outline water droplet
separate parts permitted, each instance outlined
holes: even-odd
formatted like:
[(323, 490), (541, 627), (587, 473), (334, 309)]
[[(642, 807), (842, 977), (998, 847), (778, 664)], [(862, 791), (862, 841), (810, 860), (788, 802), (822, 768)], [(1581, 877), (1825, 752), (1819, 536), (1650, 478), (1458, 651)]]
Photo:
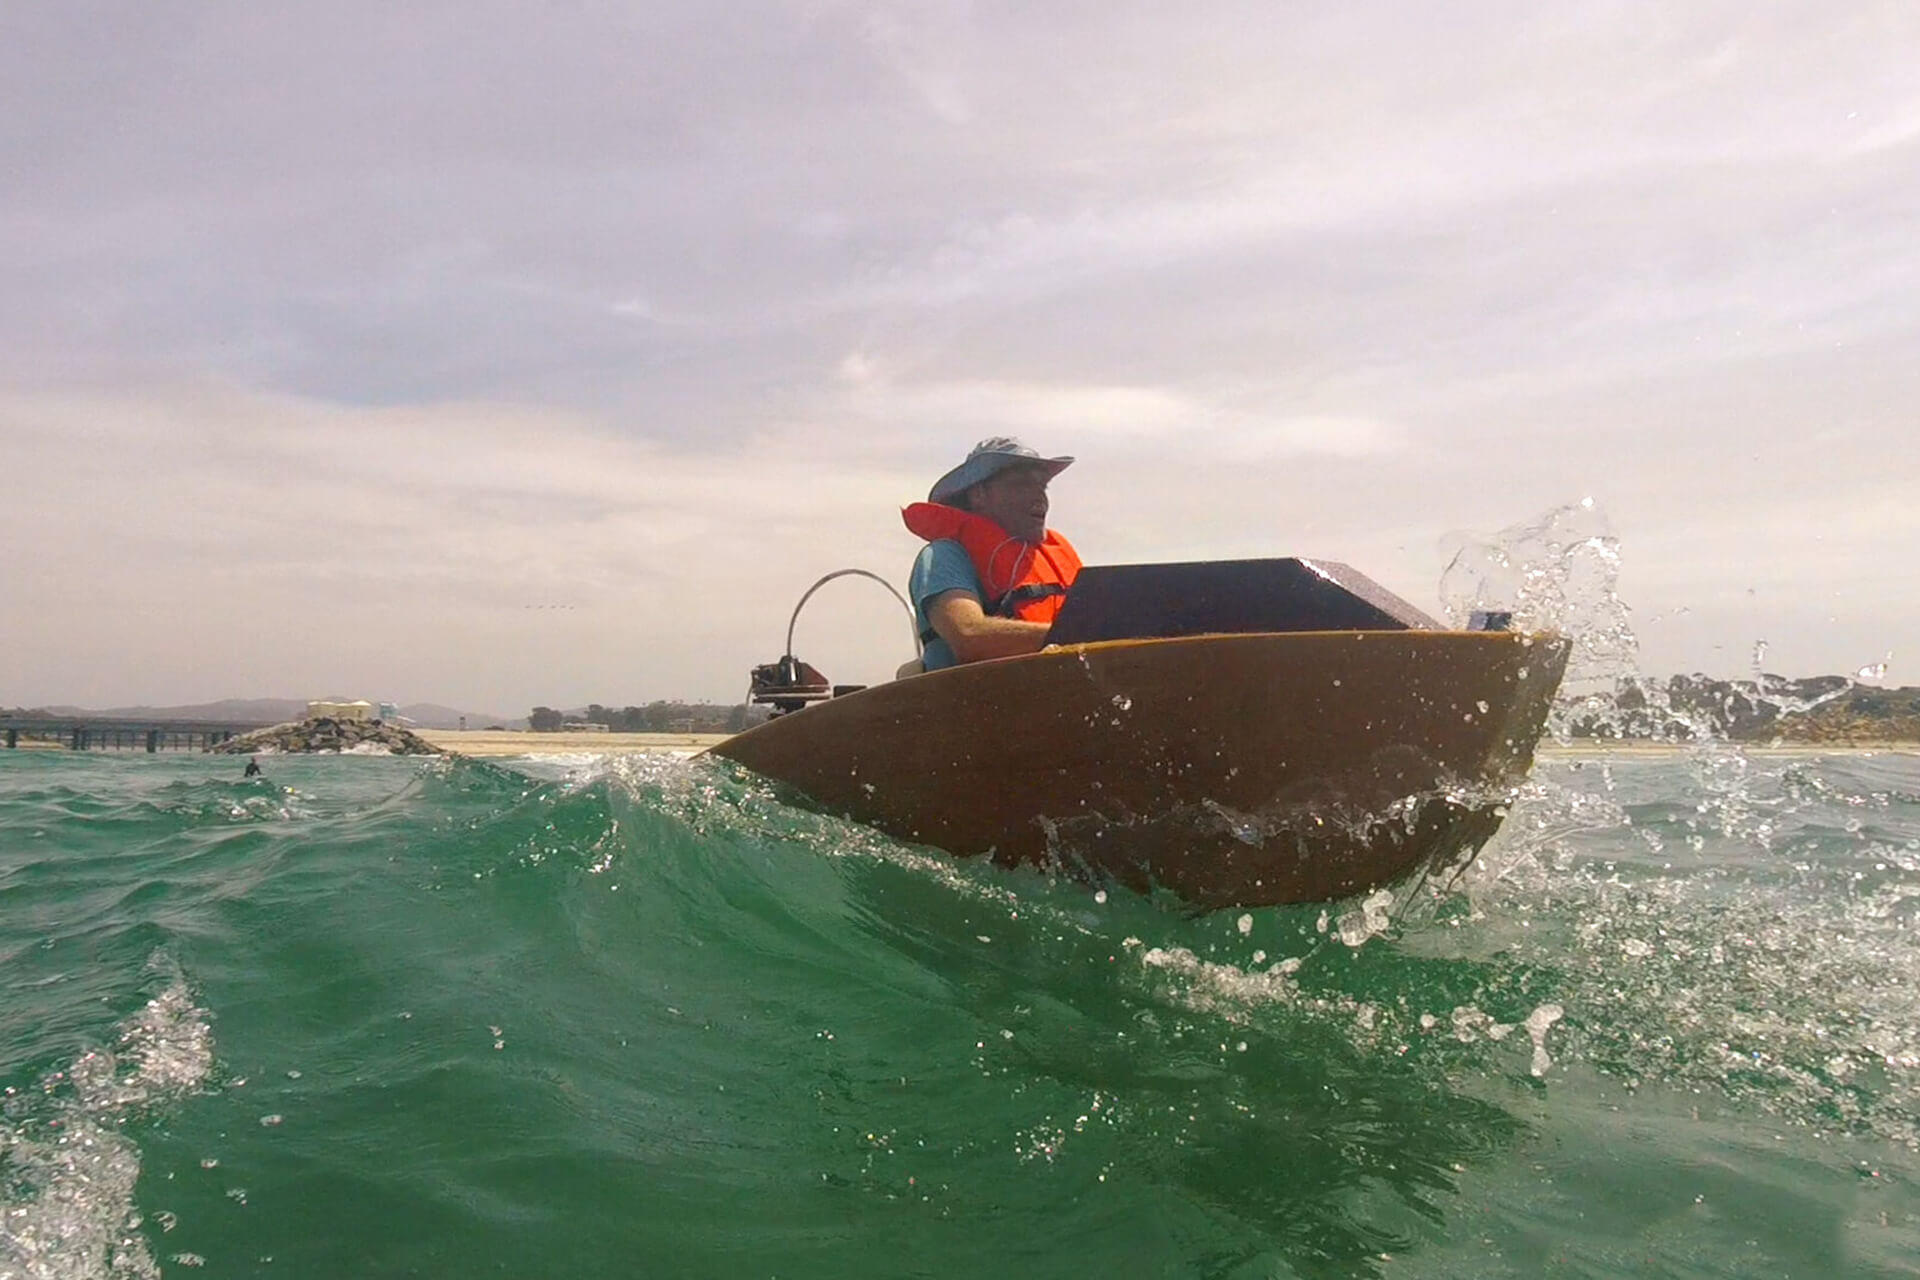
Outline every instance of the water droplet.
[(1534, 1048), (1529, 1072), (1536, 1077), (1543, 1077), (1553, 1061), (1544, 1046), (1549, 1028), (1563, 1017), (1564, 1011), (1559, 1004), (1548, 1003), (1538, 1007), (1529, 1014), (1524, 1024)]

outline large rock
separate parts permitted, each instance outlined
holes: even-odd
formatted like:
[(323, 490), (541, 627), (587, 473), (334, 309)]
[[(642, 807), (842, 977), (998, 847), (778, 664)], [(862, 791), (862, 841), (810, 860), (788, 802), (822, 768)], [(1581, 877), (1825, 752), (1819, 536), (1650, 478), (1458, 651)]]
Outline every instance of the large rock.
[(360, 721), (318, 717), (273, 726), (236, 737), (207, 749), (213, 752), (229, 754), (279, 754), (337, 752), (355, 752), (367, 754), (424, 755), (446, 754), (443, 750), (409, 730), (377, 721)]

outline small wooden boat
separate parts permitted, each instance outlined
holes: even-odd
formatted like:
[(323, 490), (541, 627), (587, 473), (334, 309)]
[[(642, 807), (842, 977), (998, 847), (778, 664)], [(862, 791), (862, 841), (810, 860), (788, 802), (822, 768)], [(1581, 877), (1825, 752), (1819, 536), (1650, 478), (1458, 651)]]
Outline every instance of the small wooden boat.
[[(710, 752), (790, 786), (816, 803), (905, 840), (1010, 864), (1045, 863), (1143, 890), (1162, 886), (1203, 907), (1248, 906), (1338, 899), (1470, 856), (1493, 832), (1527, 770), (1567, 659), (1568, 645), (1557, 635), (1445, 630), (1345, 566), (1293, 560), (1086, 569), (1053, 630), (1065, 643), (1037, 654), (955, 667), (829, 697), (820, 679), (798, 681), (797, 709), (729, 739)], [(1305, 630), (1287, 625), (1333, 618), (1345, 625)]]

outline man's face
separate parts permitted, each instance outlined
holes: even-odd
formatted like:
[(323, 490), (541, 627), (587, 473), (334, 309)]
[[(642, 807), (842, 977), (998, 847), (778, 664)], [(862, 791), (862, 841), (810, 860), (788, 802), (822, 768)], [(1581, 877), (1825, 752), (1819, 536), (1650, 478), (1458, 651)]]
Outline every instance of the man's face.
[(1043, 467), (1017, 464), (1002, 471), (973, 489), (972, 511), (993, 520), (1015, 537), (1034, 544), (1044, 539), (1049, 506), (1047, 490), (1050, 477)]

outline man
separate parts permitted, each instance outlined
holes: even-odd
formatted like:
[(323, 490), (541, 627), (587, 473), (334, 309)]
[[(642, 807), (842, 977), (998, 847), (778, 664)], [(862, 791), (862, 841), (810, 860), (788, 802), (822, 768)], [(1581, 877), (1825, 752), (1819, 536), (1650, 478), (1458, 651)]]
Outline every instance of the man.
[(1066, 539), (1046, 528), (1048, 482), (1073, 462), (1071, 457), (1044, 458), (1014, 438), (998, 437), (980, 441), (963, 462), (936, 481), (927, 500), (902, 511), (908, 528), (929, 542), (918, 555), (910, 575), (909, 594), (922, 635), (924, 670), (1038, 651), (1081, 563)]

